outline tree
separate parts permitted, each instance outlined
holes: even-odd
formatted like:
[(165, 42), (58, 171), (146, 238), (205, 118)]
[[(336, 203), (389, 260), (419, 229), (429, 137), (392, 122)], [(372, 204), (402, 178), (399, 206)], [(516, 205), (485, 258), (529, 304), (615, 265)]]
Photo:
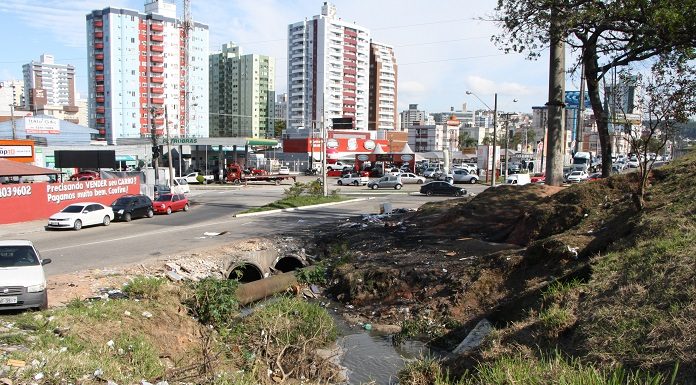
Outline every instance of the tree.
[(645, 80), (645, 95), (639, 98), (639, 102), (645, 110), (647, 120), (644, 125), (637, 128), (628, 125), (624, 132), (628, 138), (632, 152), (638, 154), (640, 183), (634, 200), (638, 210), (643, 209), (645, 192), (648, 186), (648, 178), (654, 164), (651, 154), (659, 154), (664, 148), (669, 140), (673, 140), (680, 129), (680, 124), (688, 122), (688, 117), (696, 113), (696, 76), (683, 60), (678, 59), (663, 58), (653, 66), (651, 76)]
[(274, 127), (274, 137), (279, 139), (282, 135), (282, 131), (286, 129), (286, 124), (284, 120), (275, 120)]
[[(573, 71), (584, 65), (587, 87), (599, 134), (602, 158), (602, 174), (607, 177), (611, 171), (611, 143), (609, 131), (610, 116), (600, 96), (603, 78), (614, 69), (642, 62), (660, 56), (669, 54), (693, 59), (696, 43), (696, 0), (498, 0), (495, 18), (503, 29), (501, 34), (492, 38), (506, 52), (526, 52), (529, 58), (537, 58), (549, 40), (549, 26), (552, 21), (560, 22), (566, 44), (579, 54), (579, 60)], [(550, 9), (557, 10), (553, 18)]]
[(470, 136), (468, 132), (462, 132), (459, 136), (459, 150), (462, 151), (467, 148), (472, 148), (476, 146), (477, 144), (477, 140)]

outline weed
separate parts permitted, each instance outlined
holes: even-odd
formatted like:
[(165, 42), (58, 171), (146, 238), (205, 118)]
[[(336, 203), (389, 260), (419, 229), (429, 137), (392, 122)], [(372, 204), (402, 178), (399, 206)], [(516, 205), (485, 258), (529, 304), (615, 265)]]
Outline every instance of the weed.
[(187, 303), (195, 315), (202, 323), (212, 325), (220, 329), (227, 327), (235, 316), (239, 306), (235, 293), (238, 286), (238, 282), (234, 280), (222, 280), (208, 277), (192, 285), (193, 291), (192, 297), (187, 302)]
[(399, 384), (406, 385), (437, 385), (460, 384), (460, 382), (452, 380), (447, 372), (442, 367), (439, 361), (431, 358), (424, 358), (408, 363), (398, 374)]
[(21, 333), (6, 333), (8, 334), (4, 334), (0, 335), (0, 344), (7, 345), (20, 345), (26, 342), (26, 340), (27, 340), (25, 335)]
[(297, 270), (295, 274), (297, 278), (300, 283), (310, 284), (325, 285), (327, 281), (327, 270), (324, 264), (320, 262), (316, 264), (309, 268), (305, 268)]
[(425, 318), (418, 318), (416, 319), (404, 320), (401, 325), (401, 330), (392, 337), (393, 344), (398, 345), (409, 339), (422, 339), (424, 338), (430, 340), (437, 338), (445, 334), (448, 329), (448, 326), (455, 326), (451, 319), (443, 319), (442, 322), (436, 322), (431, 319)]
[(551, 331), (557, 331), (562, 329), (566, 327), (572, 323), (573, 317), (571, 311), (567, 309), (554, 304), (548, 308), (541, 311), (539, 315), (539, 318), (543, 326), (547, 329)]
[(128, 296), (143, 299), (156, 299), (160, 296), (162, 287), (165, 283), (165, 279), (154, 277), (147, 277), (139, 276), (134, 278), (124, 286), (123, 290)]
[(551, 301), (560, 301), (563, 297), (574, 289), (581, 287), (583, 283), (577, 279), (572, 279), (572, 280), (565, 282), (556, 281), (550, 284), (547, 288), (542, 295), (544, 302)]

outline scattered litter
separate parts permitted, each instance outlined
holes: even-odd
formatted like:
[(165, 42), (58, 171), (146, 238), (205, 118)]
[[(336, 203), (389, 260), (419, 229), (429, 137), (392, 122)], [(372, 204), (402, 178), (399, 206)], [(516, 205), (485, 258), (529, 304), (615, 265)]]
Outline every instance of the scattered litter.
[(115, 344), (113, 340), (110, 340), (105, 344), (111, 348), (113, 348)]
[(211, 236), (218, 236), (224, 233), (218, 232), (204, 232), (203, 234), (206, 236), (210, 237)]
[(315, 294), (320, 294), (320, 290), (318, 286), (314, 284), (311, 284), (310, 287), (311, 291)]
[(368, 323), (367, 323), (363, 325), (363, 328), (368, 331), (372, 330), (372, 325)]
[(568, 251), (573, 259), (577, 259), (578, 255), (578, 249), (577, 247), (573, 247), (567, 246)]
[(93, 376), (96, 378), (98, 378), (102, 376), (103, 375), (103, 371), (102, 369), (98, 369), (94, 371)]
[(143, 317), (148, 318), (152, 318), (153, 315), (149, 312), (148, 311), (144, 311), (142, 314)]
[(67, 347), (61, 347), (59, 350), (59, 352), (66, 352), (68, 350)]
[(120, 290), (117, 289), (107, 290), (107, 295), (109, 299), (123, 299), (128, 298), (128, 296)]
[(345, 306), (347, 307), (345, 308), (350, 309), (354, 309), (354, 306), (349, 304)]
[(447, 273), (448, 271), (448, 270), (444, 268), (443, 267), (442, 272)]
[(34, 380), (41, 380), (44, 376), (44, 374), (40, 372), (38, 373), (34, 376)]
[(449, 251), (451, 252), (445, 252), (445, 256), (452, 257), (457, 255), (457, 252), (453, 251)]
[(131, 312), (127, 310), (125, 312), (124, 310), (124, 315), (127, 316), (131, 316)]
[(22, 367), (26, 366), (26, 362), (21, 360), (12, 359), (8, 359), (6, 365), (12, 367)]
[(168, 271), (166, 274), (167, 278), (174, 282), (177, 282), (182, 280), (183, 278), (181, 275), (174, 271)]

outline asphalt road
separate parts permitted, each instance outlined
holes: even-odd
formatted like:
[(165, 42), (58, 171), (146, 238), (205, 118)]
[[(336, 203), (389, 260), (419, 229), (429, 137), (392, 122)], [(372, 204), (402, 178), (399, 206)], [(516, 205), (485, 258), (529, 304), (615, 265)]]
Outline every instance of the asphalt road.
[[(190, 211), (133, 220), (129, 223), (115, 222), (108, 227), (100, 226), (85, 228), (79, 231), (44, 231), (42, 223), (33, 222), (35, 229), (23, 227), (21, 233), (13, 234), (11, 226), (3, 233), (3, 238), (19, 238), (32, 240), (44, 258), (52, 258), (52, 263), (45, 266), (47, 276), (97, 268), (105, 268), (190, 252), (195, 250), (220, 246), (235, 240), (284, 233), (303, 232), (318, 224), (339, 221), (346, 218), (367, 213), (378, 213), (381, 203), (390, 202), (393, 208), (416, 208), (429, 201), (448, 199), (448, 197), (426, 197), (416, 193), (419, 185), (407, 185), (403, 190), (370, 190), (365, 187), (340, 187), (340, 193), (356, 198), (368, 199), (331, 206), (305, 208), (294, 211), (239, 218), (233, 216), (247, 208), (261, 206), (281, 198), (284, 190), (289, 184), (277, 186), (262, 183), (245, 187), (219, 186), (214, 185), (193, 187), (191, 199), (193, 204)], [(486, 187), (481, 185), (461, 185), (471, 192), (479, 193)], [(330, 185), (330, 189), (338, 189), (339, 185)], [(206, 235), (206, 233), (225, 233), (220, 235)], [(301, 181), (315, 178), (301, 177)], [(335, 183), (335, 177), (329, 181)]]

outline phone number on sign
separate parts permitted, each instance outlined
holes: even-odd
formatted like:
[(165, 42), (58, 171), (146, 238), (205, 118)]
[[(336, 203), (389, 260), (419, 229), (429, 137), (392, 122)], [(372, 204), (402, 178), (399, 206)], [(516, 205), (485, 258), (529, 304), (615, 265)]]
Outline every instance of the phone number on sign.
[(26, 196), (31, 195), (32, 191), (32, 185), (21, 185), (23, 186), (0, 187), (0, 198), (5, 198), (19, 196)]

